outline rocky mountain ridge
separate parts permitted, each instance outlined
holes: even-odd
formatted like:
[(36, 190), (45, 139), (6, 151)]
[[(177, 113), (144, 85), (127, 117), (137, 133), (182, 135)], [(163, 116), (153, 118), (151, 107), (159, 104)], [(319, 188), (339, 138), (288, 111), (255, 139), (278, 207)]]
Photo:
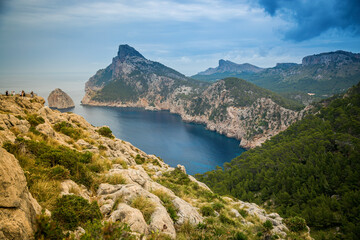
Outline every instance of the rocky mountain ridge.
[[(82, 223), (76, 228), (72, 227), (70, 232), (66, 231), (69, 222), (59, 219), (67, 209), (59, 210), (58, 202), (69, 199), (88, 202), (94, 207), (99, 206), (102, 220), (110, 224), (125, 223), (130, 227), (127, 239), (189, 239), (210, 236), (215, 239), (232, 239), (233, 234), (243, 234), (252, 238), (259, 230), (268, 236), (275, 235), (282, 239), (288, 239), (288, 234), (310, 239), (308, 232), (290, 233), (282, 218), (277, 213), (267, 213), (256, 204), (243, 202), (236, 199), (215, 195), (206, 185), (187, 175), (184, 167), (180, 165), (176, 168), (170, 167), (159, 158), (153, 155), (149, 155), (127, 142), (115, 138), (107, 127), (94, 127), (78, 115), (71, 113), (62, 113), (45, 106), (42, 97), (24, 98), (0, 96), (0, 143), (9, 153), (1, 148), (0, 184), (6, 188), (0, 190), (0, 238), (5, 239), (31, 239), (36, 231), (36, 238), (49, 237), (45, 234), (60, 234), (69, 233), (76, 239), (80, 239), (82, 235), (91, 234), (91, 223)], [(265, 231), (261, 225), (266, 222), (273, 227)], [(41, 208), (46, 209), (44, 217), (39, 217)], [(98, 234), (109, 229), (104, 227)], [(73, 160), (79, 156), (80, 161)], [(66, 196), (79, 196), (71, 198)], [(60, 227), (64, 232), (58, 231)]]
[(218, 67), (214, 68), (210, 68), (202, 72), (198, 73), (198, 75), (209, 75), (217, 73), (226, 73), (224, 72), (233, 73), (254, 73), (261, 72), (263, 69), (251, 64), (247, 63), (241, 64), (237, 64), (228, 60), (225, 60), (221, 59), (220, 58)]
[(128, 46), (120, 45), (118, 55), (106, 69), (99, 70), (86, 84), (86, 93), (82, 101), (84, 105), (127, 107), (140, 107), (152, 110), (168, 110), (181, 116), (183, 120), (205, 124), (207, 128), (237, 139), (241, 140), (240, 146), (247, 148), (258, 146), (272, 136), (285, 129), (293, 122), (301, 118), (307, 110), (299, 111), (301, 105), (285, 99), (267, 90), (258, 87), (241, 79), (231, 78), (225, 79), (211, 85), (206, 83), (190, 79), (172, 69), (160, 64), (135, 55), (128, 55), (120, 59), (119, 55), (125, 56), (122, 51), (128, 52)]
[(279, 93), (291, 93), (295, 92), (308, 93), (313, 93), (320, 97), (327, 97), (337, 93), (345, 92), (350, 87), (356, 84), (360, 79), (360, 54), (343, 51), (339, 50), (340, 51), (322, 53), (304, 57), (301, 64), (291, 63), (278, 63), (274, 68), (265, 68), (258, 72), (253, 72), (239, 73), (231, 70), (223, 72), (216, 72), (209, 74), (205, 74), (201, 72), (191, 77), (205, 81), (215, 81), (227, 77), (238, 77), (249, 81), (257, 85)]

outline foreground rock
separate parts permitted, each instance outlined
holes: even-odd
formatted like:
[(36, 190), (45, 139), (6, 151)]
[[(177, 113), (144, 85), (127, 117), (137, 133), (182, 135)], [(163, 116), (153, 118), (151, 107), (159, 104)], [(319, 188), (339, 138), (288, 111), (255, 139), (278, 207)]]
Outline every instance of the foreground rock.
[(52, 91), (48, 97), (48, 101), (49, 107), (60, 109), (62, 109), (71, 108), (75, 106), (73, 101), (70, 96), (60, 89), (58, 88), (56, 88), (56, 89)]
[(24, 173), (15, 157), (2, 148), (0, 148), (0, 223), (0, 239), (30, 239), (33, 237), (35, 225), (35, 220), (36, 214), (40, 214), (41, 208), (37, 201), (32, 197), (27, 188), (27, 185)]

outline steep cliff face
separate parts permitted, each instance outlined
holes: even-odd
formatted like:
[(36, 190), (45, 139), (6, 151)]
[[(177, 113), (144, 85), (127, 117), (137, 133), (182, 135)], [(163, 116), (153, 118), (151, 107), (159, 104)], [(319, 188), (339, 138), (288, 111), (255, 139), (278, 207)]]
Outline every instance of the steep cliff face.
[(57, 88), (51, 92), (48, 97), (48, 101), (49, 107), (60, 109), (62, 109), (71, 108), (75, 106), (73, 101), (69, 95), (60, 89), (58, 88)]
[(210, 68), (204, 71), (197, 74), (197, 75), (193, 76), (196, 80), (197, 76), (198, 75), (209, 75), (223, 73), (228, 73), (232, 74), (237, 73), (255, 73), (260, 72), (264, 69), (261, 68), (248, 63), (241, 64), (237, 64), (233, 62), (226, 60), (221, 59), (220, 58), (218, 67), (214, 68)]
[(180, 114), (183, 120), (205, 124), (210, 129), (241, 140), (241, 146), (248, 148), (257, 146), (273, 135), (287, 128), (290, 124), (303, 116), (303, 112), (299, 112), (300, 105), (285, 99), (270, 91), (260, 88), (241, 79), (230, 78), (217, 82), (212, 85), (198, 81), (192, 80), (173, 70), (158, 63), (147, 60), (139, 53), (135, 54), (136, 50), (129, 51), (127, 47), (120, 46), (118, 56), (114, 58), (112, 64), (105, 69), (97, 72), (86, 84), (86, 94), (81, 104), (103, 106), (132, 107), (141, 107), (152, 110), (170, 110), (170, 112)]
[[(216, 195), (204, 184), (187, 174), (183, 165), (173, 169), (156, 156), (147, 154), (129, 143), (113, 137), (108, 127), (94, 127), (78, 115), (71, 113), (62, 113), (45, 106), (43, 98), (21, 98), (0, 96), (0, 142), (11, 154), (0, 148), (0, 185), (4, 186), (0, 191), (0, 237), (6, 239), (28, 239), (33, 237), (34, 216), (39, 210), (26, 187), (26, 180), (20, 167), (19, 161), (26, 173), (30, 191), (42, 206), (52, 211), (48, 227), (58, 225), (62, 230), (66, 230), (66, 221), (59, 221), (55, 213), (68, 211), (55, 204), (65, 196), (79, 196), (98, 205), (102, 221), (126, 223), (129, 227), (129, 234), (136, 239), (142, 239), (142, 234), (154, 238), (162, 237), (174, 239), (197, 239), (202, 236), (218, 239), (230, 239), (239, 232), (249, 236), (255, 235), (266, 221), (271, 221), (273, 229), (265, 234), (275, 235), (285, 239), (289, 231), (282, 218), (277, 213), (268, 213), (256, 204), (244, 202), (236, 199)], [(87, 223), (80, 224), (73, 233), (76, 240), (83, 234), (90, 234)], [(305, 239), (309, 239), (308, 231), (296, 235)], [(100, 234), (110, 228), (104, 228), (95, 234)], [(45, 234), (46, 228), (39, 232)], [(98, 239), (101, 235), (91, 236)], [(207, 226), (201, 228), (195, 226)]]

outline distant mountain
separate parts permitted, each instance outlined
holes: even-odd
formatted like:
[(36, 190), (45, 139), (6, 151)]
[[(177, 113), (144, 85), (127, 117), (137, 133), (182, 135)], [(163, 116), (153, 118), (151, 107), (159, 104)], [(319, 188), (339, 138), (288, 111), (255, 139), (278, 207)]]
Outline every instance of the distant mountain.
[(208, 69), (193, 76), (192, 77), (192, 78), (205, 81), (210, 81), (210, 82), (214, 81), (228, 77), (241, 77), (261, 72), (263, 69), (251, 64), (247, 63), (241, 64), (237, 64), (233, 62), (226, 60), (220, 59), (218, 67), (214, 68), (208, 68)]
[(315, 96), (324, 97), (343, 92), (360, 81), (360, 54), (342, 51), (324, 53), (303, 57), (302, 64), (290, 63), (278, 63), (275, 67), (263, 69), (259, 71), (236, 73), (232, 71), (227, 71), (210, 73), (205, 71), (191, 77), (201, 80), (214, 81), (221, 78), (232, 76), (240, 77), (257, 85), (271, 90), (280, 93), (298, 92), (303, 93), (314, 93)]
[[(217, 131), (228, 136), (240, 139), (242, 147), (253, 147), (259, 145), (270, 137), (287, 128), (290, 124), (303, 117), (303, 112), (298, 112), (303, 106), (295, 102), (284, 98), (272, 92), (240, 79), (234, 78), (228, 78), (212, 84), (192, 79), (160, 63), (148, 60), (133, 48), (127, 45), (120, 45), (118, 54), (107, 68), (99, 70), (86, 84), (86, 94), (82, 100), (82, 104), (103, 106), (140, 107), (153, 110), (165, 109), (178, 114), (186, 121), (196, 122), (205, 124), (209, 129)], [(231, 63), (225, 61), (220, 64), (225, 70), (234, 67)], [(243, 69), (251, 69), (257, 71), (255, 66), (244, 65)]]

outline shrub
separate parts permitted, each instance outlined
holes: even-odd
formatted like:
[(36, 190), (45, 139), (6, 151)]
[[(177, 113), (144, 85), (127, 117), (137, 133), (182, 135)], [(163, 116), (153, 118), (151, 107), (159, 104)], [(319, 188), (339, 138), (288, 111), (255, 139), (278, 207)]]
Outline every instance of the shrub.
[(101, 127), (98, 131), (99, 134), (105, 137), (111, 138), (115, 138), (114, 137), (110, 128), (108, 127)]
[(98, 239), (115, 240), (120, 239), (125, 240), (136, 239), (135, 236), (131, 235), (131, 231), (128, 225), (124, 223), (118, 222), (112, 223), (114, 222), (102, 222), (99, 220), (95, 219), (95, 220), (91, 222), (91, 221), (87, 222), (84, 227), (85, 233), (80, 238), (80, 240), (89, 240)]
[(108, 148), (107, 147), (103, 145), (99, 145), (98, 148), (100, 151), (106, 151)]
[(114, 174), (106, 176), (103, 178), (102, 182), (107, 183), (114, 185), (121, 184), (126, 184), (126, 180), (122, 175), (118, 173), (119, 174)]
[(63, 122), (58, 123), (53, 126), (55, 130), (55, 131), (60, 132), (74, 139), (75, 140), (77, 140), (81, 138), (82, 130), (78, 128), (74, 128), (71, 124), (65, 121), (61, 121)]
[(37, 216), (36, 219), (36, 226), (35, 239), (44, 239), (53, 240), (64, 239), (65, 237), (62, 230), (55, 221), (51, 221), (50, 217), (46, 216), (43, 211), (43, 213), (42, 214)]
[(273, 225), (271, 221), (270, 220), (266, 220), (263, 224), (263, 227), (265, 232), (269, 232), (273, 229)]
[(224, 214), (220, 214), (219, 218), (222, 223), (226, 224), (235, 225), (235, 221), (231, 219)]
[(210, 206), (202, 206), (200, 209), (201, 214), (204, 216), (215, 216), (215, 214), (214, 209)]
[(285, 222), (290, 231), (297, 232), (298, 232), (302, 231), (306, 229), (306, 223), (305, 219), (301, 218), (302, 217), (294, 216), (296, 217), (292, 217), (285, 220)]
[(248, 239), (246, 235), (244, 233), (240, 232), (236, 232), (233, 238), (231, 239), (234, 240), (247, 240)]
[(58, 223), (66, 230), (74, 230), (78, 226), (84, 226), (85, 222), (92, 221), (95, 219), (101, 219), (102, 217), (98, 204), (95, 202), (90, 203), (83, 198), (75, 195), (65, 195), (60, 198), (58, 198), (56, 203), (55, 208), (52, 213), (52, 218)]
[(168, 180), (173, 183), (183, 185), (189, 185), (191, 181), (188, 176), (188, 175), (184, 173), (180, 170), (177, 167), (176, 169), (168, 173), (165, 173), (164, 176), (169, 178), (168, 179)]
[(40, 116), (36, 114), (28, 114), (26, 118), (29, 123), (30, 123), (31, 127), (36, 127), (37, 125), (45, 123), (45, 120)]
[(64, 167), (60, 165), (57, 165), (53, 167), (49, 170), (49, 177), (53, 179), (59, 180), (63, 180), (71, 178), (70, 177), (70, 171)]
[(224, 205), (223, 204), (219, 202), (216, 202), (212, 204), (213, 209), (218, 212), (222, 210), (221, 209), (225, 208), (224, 207)]
[(145, 162), (145, 158), (141, 157), (138, 153), (135, 158), (135, 162), (138, 164), (143, 164)]
[(150, 222), (152, 213), (155, 211), (155, 205), (147, 198), (143, 196), (138, 196), (132, 200), (131, 206), (140, 210), (142, 213), (146, 222), (149, 224)]

